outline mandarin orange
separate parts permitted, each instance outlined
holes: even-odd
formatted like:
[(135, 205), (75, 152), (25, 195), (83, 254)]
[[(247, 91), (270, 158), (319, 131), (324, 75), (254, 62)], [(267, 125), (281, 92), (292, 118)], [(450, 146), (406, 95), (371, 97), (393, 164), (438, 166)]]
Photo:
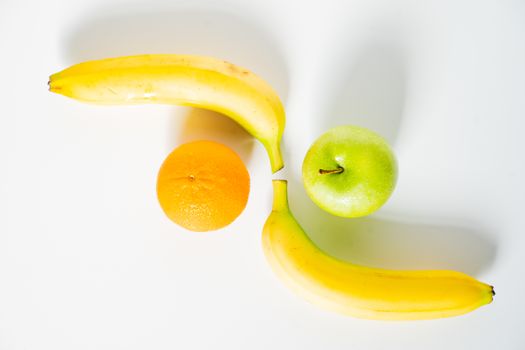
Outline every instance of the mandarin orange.
[(157, 194), (158, 200), (164, 212), (172, 221), (185, 228), (192, 231), (208, 231), (220, 229), (230, 224), (240, 215), (247, 203), (250, 186), (250, 179), (248, 171), (239, 156), (230, 148), (220, 143), (209, 141), (196, 141), (181, 145), (169, 154), (159, 170), (157, 181)]

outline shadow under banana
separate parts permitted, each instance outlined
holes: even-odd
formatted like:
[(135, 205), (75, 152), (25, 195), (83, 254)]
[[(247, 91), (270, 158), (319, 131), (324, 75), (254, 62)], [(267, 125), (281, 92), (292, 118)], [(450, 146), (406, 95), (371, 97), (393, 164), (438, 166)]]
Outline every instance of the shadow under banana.
[[(306, 196), (299, 174), (292, 174), (292, 181), (274, 180), (273, 208), (263, 230), (263, 245), (266, 256), (275, 271), (289, 287), (311, 302), (333, 311), (361, 318), (388, 320), (408, 320), (429, 319), (461, 315), (493, 301), (494, 288), (465, 274), (477, 274), (493, 262), (497, 246), (478, 230), (458, 225), (435, 225), (413, 220), (397, 221), (372, 216), (356, 219), (348, 219), (336, 217), (321, 210)], [(331, 117), (319, 119), (319, 130), (326, 130), (334, 126), (350, 124), (365, 126), (377, 131), (393, 144), (396, 142), (402, 120), (406, 80), (402, 50), (396, 46), (378, 44), (365, 47), (361, 56), (356, 59), (345, 84), (340, 71), (335, 70), (339, 76), (331, 80), (337, 82), (335, 98), (329, 105), (334, 105)], [(306, 230), (295, 220), (292, 210)], [(290, 197), (291, 212), (288, 204), (288, 193)]]

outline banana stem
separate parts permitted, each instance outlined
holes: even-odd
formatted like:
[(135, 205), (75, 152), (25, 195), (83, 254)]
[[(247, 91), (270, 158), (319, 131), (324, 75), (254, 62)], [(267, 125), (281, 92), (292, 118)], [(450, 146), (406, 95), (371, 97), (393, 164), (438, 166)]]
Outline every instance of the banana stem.
[(287, 180), (272, 180), (273, 190), (274, 192), (272, 210), (275, 211), (288, 211), (289, 209), (288, 205), (287, 188)]
[(269, 156), (272, 170), (272, 173), (276, 173), (276, 172), (284, 167), (284, 163), (281, 152), (280, 147), (279, 141), (275, 141), (277, 142), (263, 143), (263, 144)]

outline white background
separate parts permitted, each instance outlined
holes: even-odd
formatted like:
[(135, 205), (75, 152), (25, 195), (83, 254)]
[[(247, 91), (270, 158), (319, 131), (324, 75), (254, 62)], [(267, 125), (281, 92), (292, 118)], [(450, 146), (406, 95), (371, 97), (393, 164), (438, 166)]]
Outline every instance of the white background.
[[(44, 1), (3, 0), (0, 4), (0, 349), (405, 349), (525, 349), (525, 234), (524, 230), (525, 110), (525, 3), (521, 1), (233, 1)], [(261, 229), (270, 209), (272, 175), (263, 147), (229, 119), (207, 112), (171, 106), (106, 107), (88, 106), (47, 92), (47, 75), (84, 60), (112, 56), (155, 52), (204, 54), (223, 58), (251, 69), (271, 83), (282, 97), (287, 109), (287, 126), (283, 141), (287, 168), (278, 176), (290, 179), (291, 206), (299, 221), (322, 248), (336, 256), (359, 263), (390, 268), (443, 268), (461, 270), (496, 286), (495, 302), (462, 317), (420, 322), (386, 322), (357, 320), (320, 310), (292, 294), (276, 279), (263, 257), (260, 241)], [(338, 219), (320, 211), (306, 196), (300, 181), (300, 165), (310, 144), (325, 130), (340, 124), (358, 124), (377, 130), (391, 142), (399, 159), (400, 178), (392, 199), (371, 218), (356, 220)], [(155, 198), (156, 173), (163, 159), (178, 143), (201, 138), (216, 139), (231, 146), (244, 158), (251, 175), (252, 186), (247, 209), (229, 228), (211, 233), (190, 233), (174, 225), (163, 214)]]

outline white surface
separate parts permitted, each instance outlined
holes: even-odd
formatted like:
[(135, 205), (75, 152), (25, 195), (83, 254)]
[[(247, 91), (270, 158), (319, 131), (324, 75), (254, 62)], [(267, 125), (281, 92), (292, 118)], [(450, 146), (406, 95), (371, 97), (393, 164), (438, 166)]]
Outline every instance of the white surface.
[[(323, 1), (319, 7), (300, 1), (152, 1), (132, 2), (92, 0), (4, 1), (0, 2), (1, 93), (0, 131), (0, 349), (405, 349), (525, 349), (524, 204), (525, 137), (525, 7), (523, 1)], [(396, 268), (449, 268), (464, 271), (496, 286), (496, 302), (460, 318), (405, 323), (362, 321), (319, 310), (290, 293), (274, 276), (261, 253), (260, 232), (270, 208), (271, 176), (264, 149), (228, 119), (172, 106), (91, 107), (46, 92), (47, 75), (86, 59), (145, 52), (199, 53), (222, 57), (252, 69), (273, 84), (285, 100), (288, 116), (284, 139), (292, 209), (315, 241), (330, 253), (359, 263)], [(372, 218), (354, 221), (337, 219), (321, 212), (306, 197), (298, 176), (305, 152), (316, 137), (332, 126), (351, 123), (368, 126), (385, 135), (394, 145), (400, 164), (400, 180), (391, 201)], [(220, 140), (234, 147), (247, 162), (253, 183), (246, 212), (226, 230), (204, 234), (184, 232), (164, 217), (155, 199), (155, 175), (164, 157), (180, 142), (204, 137)]]

